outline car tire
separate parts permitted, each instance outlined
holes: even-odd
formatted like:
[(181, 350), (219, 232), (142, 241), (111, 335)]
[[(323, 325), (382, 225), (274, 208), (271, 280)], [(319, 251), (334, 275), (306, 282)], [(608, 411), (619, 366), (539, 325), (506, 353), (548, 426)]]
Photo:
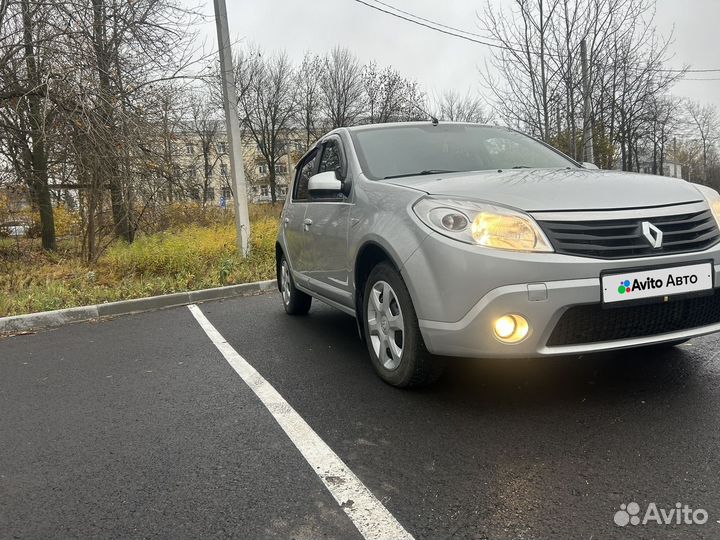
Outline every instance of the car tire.
[(294, 284), (288, 263), (284, 255), (282, 255), (279, 262), (279, 266), (280, 288), (281, 296), (286, 313), (290, 315), (304, 315), (308, 313), (310, 309), (312, 300), (311, 296), (297, 289)]
[(400, 274), (389, 264), (381, 263), (372, 270), (364, 287), (362, 317), (365, 339), (374, 369), (383, 381), (393, 386), (404, 388), (423, 386), (435, 382), (443, 372), (444, 364), (443, 360), (432, 355), (427, 350), (420, 331), (416, 314), (407, 288)]

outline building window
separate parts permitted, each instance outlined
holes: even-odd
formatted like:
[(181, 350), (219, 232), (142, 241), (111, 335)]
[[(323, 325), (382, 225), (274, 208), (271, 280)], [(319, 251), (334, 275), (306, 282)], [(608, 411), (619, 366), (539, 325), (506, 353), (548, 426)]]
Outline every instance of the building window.
[(191, 142), (189, 142), (185, 144), (186, 154), (191, 155), (193, 155), (195, 152), (195, 145)]
[(261, 185), (263, 186), (260, 186), (260, 196), (263, 197), (269, 197), (270, 192), (269, 190), (269, 186), (265, 185)]
[(228, 187), (223, 187), (222, 190), (222, 198), (225, 200), (227, 200), (231, 198), (232, 197), (232, 193), (230, 188)]
[(207, 187), (205, 190), (205, 201), (214, 201), (215, 197), (215, 191), (213, 187)]
[(221, 162), (220, 167), (220, 172), (221, 176), (226, 177), (228, 176), (228, 169), (227, 164)]
[(225, 154), (227, 151), (225, 142), (218, 142), (217, 145), (217, 153), (220, 154)]
[(284, 174), (283, 175), (287, 173), (287, 166), (283, 164), (277, 164), (275, 168), (276, 169), (276, 173), (280, 174)]
[(191, 179), (195, 179), (197, 175), (197, 170), (196, 166), (190, 166), (188, 169), (188, 174)]
[(263, 164), (258, 167), (258, 170), (259, 174), (267, 174), (267, 165)]

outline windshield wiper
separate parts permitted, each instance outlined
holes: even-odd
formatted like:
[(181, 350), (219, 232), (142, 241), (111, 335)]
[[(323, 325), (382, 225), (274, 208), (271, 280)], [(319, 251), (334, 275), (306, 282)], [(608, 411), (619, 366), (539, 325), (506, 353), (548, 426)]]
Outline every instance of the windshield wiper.
[(527, 169), (531, 168), (531, 167), (523, 165), (516, 165), (518, 166), (513, 166), (512, 169)]
[(414, 176), (430, 175), (435, 174), (448, 173), (461, 172), (459, 171), (452, 170), (432, 169), (428, 169), (421, 171), (417, 172), (394, 175), (384, 177), (383, 179), (389, 179), (405, 177)]

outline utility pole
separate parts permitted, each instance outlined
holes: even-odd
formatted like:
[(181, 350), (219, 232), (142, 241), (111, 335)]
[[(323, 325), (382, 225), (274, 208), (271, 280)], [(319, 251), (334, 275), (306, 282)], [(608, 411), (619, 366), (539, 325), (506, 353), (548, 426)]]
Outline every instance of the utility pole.
[(290, 128), (288, 127), (286, 142), (286, 149), (287, 171), (286, 177), (287, 179), (287, 190), (291, 189), (293, 179), (292, 170), (292, 165), (291, 148), (292, 148), (290, 136)]
[(583, 136), (583, 161), (590, 163), (594, 163), (593, 139), (592, 124), (591, 95), (591, 91), (590, 87), (586, 40), (583, 38), (580, 43), (581, 51), (582, 83), (583, 83), (584, 105)]
[(244, 172), (242, 144), (237, 107), (237, 96), (235, 87), (232, 54), (230, 43), (226, 5), (224, 0), (214, 0), (214, 5), (223, 93), (223, 97), (228, 141), (228, 151), (234, 204), (238, 251), (243, 257), (247, 256), (250, 232), (250, 226), (247, 199), (246, 181)]

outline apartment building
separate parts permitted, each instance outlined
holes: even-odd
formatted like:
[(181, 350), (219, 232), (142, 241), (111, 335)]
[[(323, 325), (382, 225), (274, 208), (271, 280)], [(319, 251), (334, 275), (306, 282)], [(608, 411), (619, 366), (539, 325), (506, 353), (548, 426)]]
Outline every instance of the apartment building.
[[(192, 193), (192, 198), (220, 206), (229, 205), (232, 194), (227, 143), (224, 131), (217, 133), (211, 138), (199, 133), (191, 132), (176, 133), (173, 151), (173, 161), (176, 172), (184, 177), (188, 185), (195, 186)], [(268, 166), (258, 146), (250, 136), (244, 136), (242, 143), (244, 152), (243, 159), (247, 184), (248, 200), (254, 203), (266, 203), (272, 200)], [(304, 145), (297, 134), (290, 132), (289, 152), (283, 149), (283, 154), (275, 165), (276, 179), (276, 197), (279, 201), (285, 198), (290, 180), (288, 173), (288, 164), (292, 166), (304, 151)]]

